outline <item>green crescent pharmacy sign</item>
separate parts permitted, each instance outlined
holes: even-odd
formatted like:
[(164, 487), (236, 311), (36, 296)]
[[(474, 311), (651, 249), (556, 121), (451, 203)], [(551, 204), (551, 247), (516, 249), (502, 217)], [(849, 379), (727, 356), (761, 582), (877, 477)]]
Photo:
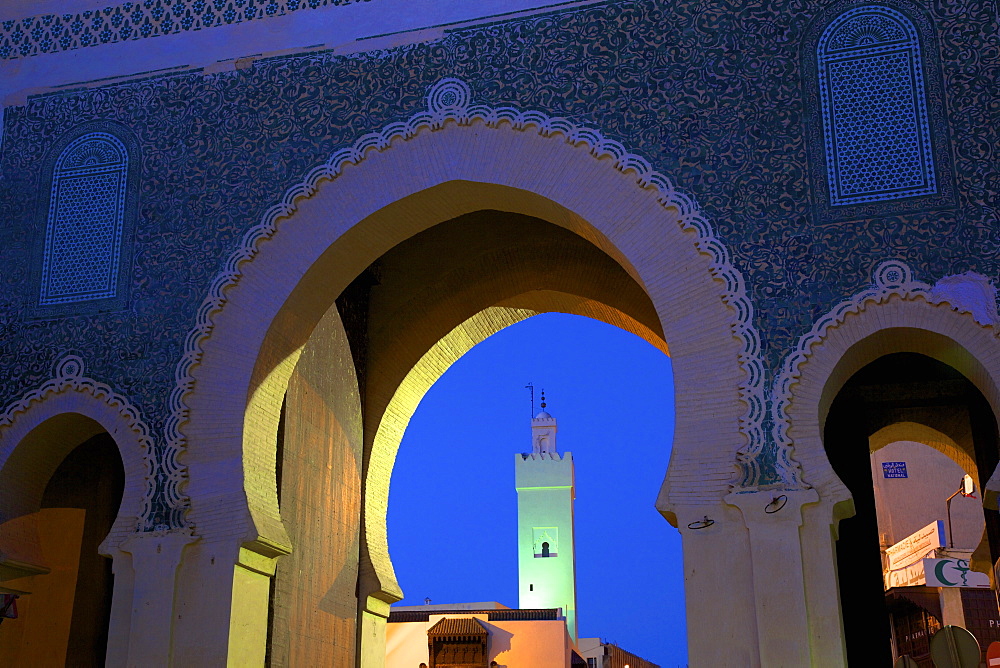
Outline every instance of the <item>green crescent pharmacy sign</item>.
[(923, 567), (926, 586), (935, 587), (989, 587), (989, 575), (971, 570), (968, 559), (949, 558), (935, 559), (923, 559)]

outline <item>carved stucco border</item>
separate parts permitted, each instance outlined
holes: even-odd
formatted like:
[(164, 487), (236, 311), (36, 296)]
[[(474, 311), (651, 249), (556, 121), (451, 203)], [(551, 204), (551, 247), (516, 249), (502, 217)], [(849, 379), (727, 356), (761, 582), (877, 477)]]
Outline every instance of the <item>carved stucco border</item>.
[(134, 434), (140, 446), (140, 455), (145, 481), (144, 489), (137, 515), (137, 530), (141, 531), (145, 529), (163, 531), (166, 527), (146, 526), (150, 516), (152, 500), (156, 492), (155, 477), (155, 463), (153, 453), (153, 443), (149, 430), (138, 409), (125, 397), (107, 385), (84, 375), (84, 363), (81, 357), (69, 354), (62, 357), (55, 365), (54, 376), (37, 388), (26, 393), (22, 398), (11, 403), (0, 414), (0, 434), (14, 425), (19, 416), (28, 412), (34, 404), (43, 402), (52, 395), (70, 391), (87, 393), (117, 411), (124, 425)]
[[(322, 182), (335, 179), (346, 166), (362, 163), (369, 151), (387, 151), (394, 140), (409, 140), (422, 131), (437, 131), (449, 121), (466, 126), (477, 120), (492, 128), (507, 123), (518, 131), (534, 131), (544, 137), (561, 135), (567, 143), (587, 149), (596, 160), (610, 156), (619, 172), (632, 173), (639, 188), (656, 190), (658, 202), (665, 208), (676, 208), (681, 229), (696, 232), (696, 249), (711, 258), (710, 274), (725, 285), (724, 301), (733, 311), (732, 332), (742, 344), (738, 361), (746, 376), (738, 391), (747, 408), (739, 423), (747, 442), (740, 451), (736, 478), (740, 487), (753, 486), (759, 478), (759, 460), (765, 444), (766, 389), (764, 367), (760, 352), (760, 336), (753, 324), (754, 311), (741, 273), (732, 265), (729, 253), (691, 197), (678, 191), (670, 180), (639, 155), (629, 152), (622, 143), (605, 138), (600, 131), (540, 111), (472, 104), (469, 86), (457, 78), (444, 78), (432, 86), (427, 94), (427, 109), (419, 111), (405, 121), (390, 124), (378, 132), (363, 135), (349, 147), (342, 148), (307, 173), (301, 182), (287, 190), (281, 201), (266, 211), (260, 223), (248, 230), (211, 285), (185, 341), (185, 351), (175, 370), (176, 385), (170, 396), (163, 463), (169, 487), (168, 496), (172, 504), (187, 502), (178, 488), (185, 474), (177, 458), (187, 444), (181, 428), (189, 417), (187, 399), (196, 384), (191, 370), (203, 359), (203, 345), (214, 329), (214, 319), (227, 302), (226, 292), (240, 281), (243, 264), (257, 256), (259, 244), (275, 235), (278, 219), (291, 217), (299, 199), (311, 197)], [(788, 453), (779, 458), (779, 472), (791, 486), (799, 486), (799, 469)]]
[(933, 285), (915, 280), (909, 265), (897, 260), (888, 260), (879, 264), (874, 271), (872, 285), (841, 302), (816, 322), (808, 333), (801, 337), (792, 353), (787, 356), (773, 384), (771, 410), (773, 437), (781, 456), (792, 456), (794, 445), (788, 434), (790, 419), (787, 412), (793, 400), (793, 387), (801, 376), (801, 368), (810, 358), (814, 346), (824, 341), (831, 332), (842, 324), (849, 314), (858, 314), (869, 305), (886, 303), (893, 295), (909, 301), (919, 297), (932, 305), (947, 303), (955, 312), (969, 314), (975, 322), (984, 327), (996, 327), (998, 323), (995, 296), (978, 295), (978, 299), (971, 299), (955, 286), (965, 280), (984, 287), (989, 284), (985, 277), (972, 274), (945, 277)]

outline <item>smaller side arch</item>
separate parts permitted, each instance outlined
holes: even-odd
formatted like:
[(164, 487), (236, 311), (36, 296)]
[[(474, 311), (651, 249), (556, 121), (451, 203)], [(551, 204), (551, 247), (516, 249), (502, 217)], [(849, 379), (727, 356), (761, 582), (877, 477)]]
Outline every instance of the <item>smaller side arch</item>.
[[(847, 657), (836, 554), (840, 520), (855, 515), (854, 500), (847, 486), (835, 472), (824, 446), (824, 428), (833, 400), (856, 372), (879, 358), (896, 353), (918, 353), (952, 367), (970, 381), (983, 396), (995, 417), (1000, 411), (1000, 356), (997, 344), (995, 292), (984, 277), (970, 274), (943, 278), (934, 286), (914, 280), (910, 267), (899, 261), (886, 261), (875, 268), (873, 285), (845, 300), (820, 319), (787, 357), (773, 385), (772, 417), (775, 441), (786, 446), (801, 464), (804, 479), (819, 492), (819, 503), (803, 509), (803, 524), (800, 531), (812, 658)], [(996, 502), (996, 493), (990, 493), (987, 485), (986, 506)]]
[(7, 407), (0, 416), (0, 529), (12, 519), (37, 511), (46, 484), (53, 471), (74, 447), (91, 436), (106, 431), (117, 444), (125, 472), (125, 486), (118, 514), (100, 548), (102, 554), (111, 554), (130, 535), (141, 529), (142, 518), (147, 517), (154, 488), (152, 444), (148, 429), (135, 407), (124, 397), (105, 385), (85, 376), (82, 358), (68, 354), (57, 363), (53, 378)]
[[(998, 351), (995, 304), (986, 303), (996, 295), (992, 289), (975, 291), (970, 288), (989, 285), (985, 278), (974, 275), (944, 277), (933, 286), (915, 280), (908, 266), (898, 261), (885, 261), (875, 268), (873, 286), (847, 299), (817, 321), (810, 332), (800, 338), (795, 350), (787, 357), (774, 383), (772, 415), (775, 440), (793, 450), (808, 481), (839, 503), (849, 500), (849, 494), (833, 473), (823, 447), (822, 432), (832, 400), (850, 377), (864, 366), (879, 357), (897, 352), (917, 352), (952, 366), (976, 386), (990, 404), (995, 415), (1000, 415), (1000, 357)], [(967, 290), (955, 289), (956, 284), (968, 286)], [(997, 504), (994, 491), (991, 504)]]

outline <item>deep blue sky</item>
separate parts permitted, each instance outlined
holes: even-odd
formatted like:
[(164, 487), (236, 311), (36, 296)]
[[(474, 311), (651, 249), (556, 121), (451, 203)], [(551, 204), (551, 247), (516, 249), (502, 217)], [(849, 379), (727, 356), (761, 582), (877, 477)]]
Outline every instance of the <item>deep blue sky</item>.
[(558, 449), (572, 452), (577, 472), (576, 533), (579, 632), (582, 637), (602, 637), (666, 668), (687, 663), (680, 535), (653, 507), (669, 458), (673, 429), (673, 392), (670, 359), (635, 335), (587, 318), (548, 313), (509, 327), (478, 345), (449, 369), (424, 397), (405, 434), (392, 476), (388, 517), (390, 553), (406, 598), (400, 605), (420, 605), (427, 596), (436, 604), (493, 600), (517, 608), (515, 454), (531, 449), (528, 381), (536, 386), (536, 411), (540, 389), (545, 388), (549, 412), (558, 420)]

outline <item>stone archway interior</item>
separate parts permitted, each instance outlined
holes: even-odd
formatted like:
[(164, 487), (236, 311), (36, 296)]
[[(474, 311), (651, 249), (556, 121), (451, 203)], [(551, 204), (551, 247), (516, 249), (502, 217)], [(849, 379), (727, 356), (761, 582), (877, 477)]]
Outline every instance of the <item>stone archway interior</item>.
[[(453, 218), (405, 240), (374, 261), (340, 294), (302, 350), (287, 387), (278, 432), (279, 511), (293, 551), (278, 561), (271, 603), (268, 656), (273, 665), (294, 665), (297, 656), (327, 657), (334, 662), (347, 660), (359, 645), (364, 652), (364, 611), (375, 599), (397, 590), (387, 550), (385, 515), (393, 459), (405, 427), (424, 393), (451, 364), (475, 344), (508, 325), (540, 312), (559, 311), (597, 318), (638, 335), (666, 353), (658, 316), (645, 292), (620, 265), (586, 239), (546, 221), (519, 214), (483, 210)], [(327, 640), (316, 640), (316, 626), (328, 629)], [(314, 573), (308, 582), (294, 575), (303, 572)], [(335, 504), (323, 495), (331, 489)], [(359, 606), (362, 612), (356, 625), (354, 617)], [(391, 580), (378, 576), (387, 569)], [(360, 567), (351, 557), (360, 554)]]
[[(870, 454), (873, 449), (897, 446), (886, 443), (895, 428), (916, 435), (935, 431), (947, 437), (937, 444), (958, 464), (974, 464), (979, 490), (986, 482), (985, 477), (996, 468), (998, 457), (995, 420), (991, 407), (977, 388), (958, 371), (943, 362), (915, 353), (890, 353), (868, 364), (851, 376), (834, 397), (825, 421), (824, 446), (834, 471), (852, 493), (856, 516), (841, 521), (836, 549), (848, 662), (870, 662), (875, 655), (891, 663), (889, 617), (883, 585), (879, 530)], [(995, 563), (997, 515), (995, 511), (985, 511), (985, 520)], [(899, 428), (900, 423), (913, 423), (923, 427)], [(944, 498), (939, 507), (944, 515)]]
[(125, 471), (116, 441), (94, 421), (77, 414), (55, 416), (35, 430), (28, 446), (49, 447), (52, 456), (35, 459), (41, 464), (34, 481), (34, 506), (16, 517), (3, 518), (6, 532), (30, 528), (30, 539), (19, 543), (40, 573), (6, 581), (3, 586), (28, 593), (18, 599), (18, 619), (7, 620), (0, 628), (0, 644), (15, 657), (12, 665), (45, 665), (104, 666), (107, 649), (113, 586), (112, 560), (100, 554), (101, 545), (116, 522), (125, 487)]

